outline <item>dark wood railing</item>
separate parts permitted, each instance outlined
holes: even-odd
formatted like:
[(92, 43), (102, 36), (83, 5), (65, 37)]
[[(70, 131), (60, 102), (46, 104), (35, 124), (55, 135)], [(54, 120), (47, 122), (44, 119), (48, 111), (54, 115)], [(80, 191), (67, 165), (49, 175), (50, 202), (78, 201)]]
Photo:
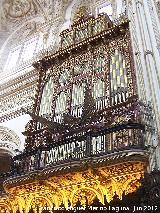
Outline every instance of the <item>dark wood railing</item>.
[[(145, 134), (148, 129), (150, 123), (148, 119), (150, 119), (149, 108), (139, 101), (138, 102), (137, 97), (133, 97), (126, 102), (113, 107), (96, 112), (95, 116), (100, 118), (104, 121), (88, 123), (85, 125), (79, 126), (79, 125), (69, 131), (63, 131), (55, 136), (55, 134), (51, 133), (46, 129), (42, 129), (33, 133), (29, 138), (35, 142), (39, 145), (30, 150), (26, 149), (23, 153), (14, 157), (11, 171), (10, 175), (14, 176), (24, 174), (32, 171), (54, 166), (60, 165), (67, 163), (71, 163), (75, 161), (82, 161), (88, 158), (89, 159), (93, 158), (106, 157), (114, 154), (117, 155), (120, 153), (138, 150), (146, 151), (146, 138)], [(42, 143), (38, 140), (43, 140), (43, 143)]]

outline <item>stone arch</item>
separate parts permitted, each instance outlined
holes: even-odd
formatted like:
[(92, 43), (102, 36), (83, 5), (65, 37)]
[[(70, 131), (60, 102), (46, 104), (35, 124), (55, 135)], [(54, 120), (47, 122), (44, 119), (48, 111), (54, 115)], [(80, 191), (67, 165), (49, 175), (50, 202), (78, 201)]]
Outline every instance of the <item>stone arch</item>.
[[(102, 202), (103, 204), (103, 195), (100, 194), (96, 189), (89, 187), (80, 187), (82, 188), (77, 188), (74, 190), (73, 191), (71, 195), (70, 196), (70, 201), (72, 206), (74, 206), (76, 202), (81, 195), (81, 199), (80, 199), (82, 203), (82, 205), (86, 204), (83, 202), (85, 202), (84, 198), (85, 200), (84, 196), (88, 196), (87, 197), (90, 205), (92, 203), (93, 199), (97, 196), (101, 203)], [(78, 192), (82, 191), (81, 192), (81, 193)], [(78, 196), (76, 195), (78, 194)], [(76, 197), (77, 196), (77, 199)]]
[[(6, 127), (0, 126), (0, 173), (5, 173), (10, 171), (11, 167), (12, 159), (11, 161), (11, 156), (14, 156), (19, 148), (20, 144), (20, 140), (16, 133), (12, 130)], [(4, 178), (2, 175), (0, 178), (0, 190), (4, 191), (3, 183), (4, 179)]]
[(2, 126), (0, 126), (0, 156), (5, 155), (14, 156), (17, 149), (18, 151), (20, 144), (20, 139), (16, 133), (12, 130), (6, 127)]

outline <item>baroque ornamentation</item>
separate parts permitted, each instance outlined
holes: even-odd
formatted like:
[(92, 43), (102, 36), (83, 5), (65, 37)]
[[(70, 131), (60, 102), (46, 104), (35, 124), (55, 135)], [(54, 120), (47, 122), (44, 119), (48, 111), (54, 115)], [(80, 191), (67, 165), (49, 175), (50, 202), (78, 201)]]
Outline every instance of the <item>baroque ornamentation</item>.
[(15, 0), (11, 2), (7, 0), (3, 2), (2, 6), (3, 16), (5, 16), (5, 20), (9, 23), (11, 22), (15, 23), (18, 21), (20, 21), (21, 24), (21, 20), (22, 20), (28, 16), (31, 16), (36, 14), (38, 9), (37, 10), (37, 6), (33, 0), (32, 1), (26, 0), (28, 1), (19, 0)]
[(88, 7), (82, 6), (80, 7), (79, 7), (77, 12), (75, 14), (73, 20), (73, 22), (75, 22), (82, 18), (83, 17), (84, 18), (89, 16)]
[(6, 16), (9, 16), (13, 18), (16, 18), (24, 16), (31, 10), (31, 2), (29, 1), (25, 1), (13, 0), (12, 3), (7, 2), (6, 0), (5, 5)]
[(64, 7), (66, 7), (67, 6), (69, 1), (65, 1), (65, 3), (62, 1), (55, 1), (55, 2), (48, 0), (25, 0), (27, 1), (21, 0), (13, 0), (15, 1), (4, 0), (2, 4), (1, 11), (1, 18), (3, 21), (3, 25), (6, 25), (6, 23), (13, 28), (13, 25), (19, 25), (27, 21), (25, 19), (30, 20), (34, 18), (39, 16), (42, 17), (44, 21), (50, 20), (54, 17), (55, 19), (55, 15), (56, 13), (58, 18), (60, 16), (63, 14), (60, 12), (64, 11)]
[(14, 142), (18, 147), (19, 145), (19, 139), (17, 135), (11, 130), (10, 130), (6, 127), (2, 127), (1, 125), (0, 130), (0, 140), (3, 141), (14, 141)]
[(6, 127), (0, 126), (0, 147), (2, 154), (4, 149), (4, 152), (8, 152), (9, 153), (14, 154), (16, 149), (18, 149), (20, 145), (20, 140), (16, 133)]
[[(46, 178), (37, 180), (30, 183), (17, 186), (10, 189), (9, 188), (9, 192), (14, 199), (15, 206), (18, 204), (16, 208), (9, 206), (10, 198), (6, 198), (8, 209), (13, 210), (13, 213), (19, 208), (20, 212), (24, 208), (27, 213), (31, 207), (36, 210), (38, 204), (41, 210), (46, 204), (52, 210), (53, 202), (58, 209), (62, 202), (67, 209), (68, 205), (68, 201), (70, 201), (70, 205), (74, 206), (77, 201), (81, 200), (82, 205), (85, 205), (85, 197), (87, 196), (90, 205), (96, 196), (104, 204), (104, 196), (106, 196), (109, 203), (111, 201), (115, 193), (121, 198), (123, 193), (127, 194), (135, 191), (140, 185), (140, 179), (144, 176), (145, 164), (141, 162), (127, 162), (122, 164), (109, 166), (92, 169), (87, 170), (83, 172), (77, 172), (69, 173), (57, 176), (52, 176), (45, 180)], [(4, 200), (0, 197), (0, 206), (3, 204)]]
[(129, 21), (125, 16), (121, 16), (116, 22), (112, 22), (106, 14), (99, 14), (98, 17), (86, 17), (86, 11), (84, 6), (80, 11), (77, 21), (72, 25), (70, 29), (64, 30), (60, 35), (61, 39), (59, 48), (56, 52), (52, 53), (47, 52), (42, 58), (37, 60), (33, 65), (39, 72), (34, 106), (32, 112), (28, 110), (21, 108), (21, 110), (31, 115), (32, 119), (27, 125), (23, 134), (27, 136), (24, 152), (14, 157), (11, 171), (4, 182), (4, 188), (14, 199), (16, 208), (14, 211), (18, 210), (28, 212), (32, 207), (31, 212), (38, 204), (40, 209), (44, 208), (44, 204), (50, 208), (63, 206), (68, 207), (69, 205), (74, 206), (80, 199), (83, 206), (87, 197), (89, 206), (97, 197), (103, 205), (105, 202), (105, 196), (108, 203), (117, 196), (121, 200), (124, 194), (126, 195), (137, 190), (144, 175), (148, 161), (149, 153), (145, 146), (146, 141), (145, 134), (147, 123), (144, 117), (145, 105), (138, 99), (135, 74), (129, 29)]
[(1, 87), (0, 98), (1, 96), (0, 105), (0, 118), (1, 122), (3, 122), (11, 118), (13, 118), (22, 114), (23, 113), (21, 109), (22, 106), (27, 109), (27, 108), (30, 109), (33, 107), (35, 90), (36, 90), (37, 77), (36, 75), (37, 71), (33, 71), (31, 72), (11, 81), (10, 81), (6, 84), (2, 84)]
[(53, 18), (57, 18), (60, 17), (64, 18), (64, 14), (66, 10), (66, 9), (69, 4), (70, 3), (73, 1), (69, 0), (58, 0), (60, 1), (54, 0), (53, 3), (53, 9), (54, 7), (53, 11), (54, 9)]
[(86, 1), (86, 0), (83, 1), (79, 0), (80, 1), (75, 1), (77, 2), (73, 5), (71, 17), (71, 21), (74, 21), (72, 22), (77, 21), (75, 20), (79, 17), (80, 18), (81, 16), (85, 14), (86, 15), (87, 15), (91, 12), (90, 10), (90, 6), (89, 8), (90, 1)]

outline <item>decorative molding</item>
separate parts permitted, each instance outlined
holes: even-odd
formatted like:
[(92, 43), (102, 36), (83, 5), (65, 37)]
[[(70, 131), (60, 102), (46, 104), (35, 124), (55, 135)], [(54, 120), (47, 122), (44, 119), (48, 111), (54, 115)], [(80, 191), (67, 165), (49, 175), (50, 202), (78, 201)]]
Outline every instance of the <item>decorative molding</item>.
[(144, 54), (146, 58), (147, 55), (152, 55), (153, 57), (153, 51), (150, 50), (146, 50)]
[(36, 17), (40, 17), (42, 18), (44, 22), (63, 16), (66, 9), (71, 0), (61, 0), (57, 1), (45, 0), (28, 0), (24, 1), (20, 0), (15, 0), (11, 2), (7, 0), (2, 3), (1, 8), (1, 18), (3, 22), (1, 27), (5, 27), (9, 30), (13, 30), (15, 27), (19, 26), (28, 21)]
[[(141, 161), (131, 161), (129, 162), (125, 162), (114, 165), (107, 166), (95, 168), (89, 168), (83, 171), (75, 172), (71, 172), (64, 174), (61, 170), (62, 174), (49, 176), (46, 172), (45, 176), (39, 175), (37, 180), (37, 175), (34, 171), (29, 177), (33, 180), (27, 183), (22, 182), (18, 185), (10, 188), (7, 187), (7, 182), (4, 183), (5, 188), (9, 194), (7, 199), (8, 203), (13, 202), (15, 206), (18, 204), (17, 206), (21, 211), (24, 207), (25, 212), (28, 212), (31, 206), (34, 208), (38, 202), (41, 208), (43, 204), (43, 200), (47, 201), (48, 207), (51, 209), (53, 206), (53, 201), (57, 209), (62, 202), (67, 209), (68, 207), (68, 199), (73, 207), (79, 198), (81, 202), (84, 206), (83, 199), (85, 195), (87, 197), (90, 205), (96, 195), (100, 201), (104, 203), (103, 197), (106, 196), (108, 202), (111, 201), (115, 193), (121, 198), (124, 192), (127, 194), (135, 191), (139, 188), (140, 184), (140, 179), (144, 176), (144, 172), (146, 169), (145, 163)], [(0, 198), (0, 202), (3, 202), (3, 198)], [(10, 199), (13, 198), (14, 202)]]
[(4, 152), (6, 153), (6, 152), (11, 154), (13, 155), (15, 154), (15, 150), (19, 148), (20, 144), (20, 140), (16, 133), (12, 130), (10, 130), (10, 129), (6, 127), (0, 126), (0, 154)]
[(4, 83), (1, 83), (0, 86), (0, 98), (2, 98), (2, 97), (10, 94), (16, 90), (17, 92), (19, 89), (20, 88), (25, 88), (25, 85), (27, 85), (32, 82), (34, 82), (38, 79), (37, 77), (38, 71), (34, 69), (33, 70), (29, 72), (25, 72), (25, 74), (21, 75), (18, 77), (10, 80)]
[(22, 114), (24, 114), (21, 109), (21, 107), (25, 108), (26, 109), (32, 109), (34, 102), (34, 97), (37, 85), (37, 81), (38, 79), (36, 70), (34, 70), (21, 76), (15, 79), (1, 85), (0, 88), (0, 121), (3, 122), (10, 119), (18, 116)]

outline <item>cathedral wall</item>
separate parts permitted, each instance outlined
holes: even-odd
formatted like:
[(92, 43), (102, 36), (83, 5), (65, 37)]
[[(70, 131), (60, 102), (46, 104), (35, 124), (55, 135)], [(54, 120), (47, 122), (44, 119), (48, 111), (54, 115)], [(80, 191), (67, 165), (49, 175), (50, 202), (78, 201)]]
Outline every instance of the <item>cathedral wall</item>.
[[(136, 70), (137, 74), (137, 79), (139, 94), (140, 98), (145, 101), (150, 103), (152, 107), (154, 120), (155, 120), (155, 124), (153, 126), (153, 132), (154, 137), (150, 142), (152, 148), (155, 152), (159, 153), (158, 143), (159, 139), (159, 122), (160, 116), (159, 118), (160, 112), (160, 92), (159, 73), (158, 69), (159, 65), (159, 38), (160, 33), (159, 28), (159, 24), (153, 1), (147, 1), (127, 1), (128, 15), (130, 20), (131, 20), (130, 24), (132, 39), (133, 49), (134, 53)], [(158, 164), (160, 164), (159, 155), (157, 153), (157, 158)]]

